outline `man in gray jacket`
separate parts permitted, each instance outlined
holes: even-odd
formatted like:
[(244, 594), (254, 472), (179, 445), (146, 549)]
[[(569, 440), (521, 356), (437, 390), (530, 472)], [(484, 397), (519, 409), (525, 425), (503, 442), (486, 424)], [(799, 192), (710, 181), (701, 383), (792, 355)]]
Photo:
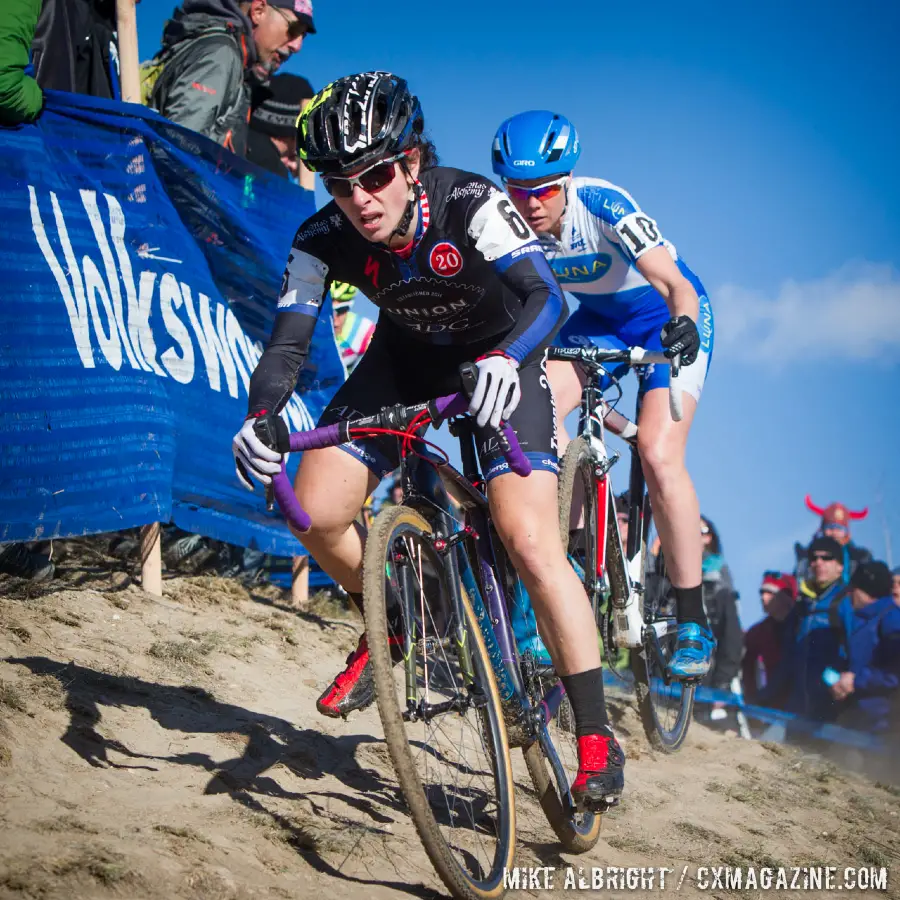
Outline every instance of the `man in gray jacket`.
[(166, 24), (161, 49), (153, 62), (163, 65), (154, 83), (150, 99), (151, 105), (170, 120), (207, 136), (241, 156), (245, 155), (252, 86), (266, 83), (285, 60), (301, 49), (306, 34), (315, 33), (311, 0), (186, 0)]

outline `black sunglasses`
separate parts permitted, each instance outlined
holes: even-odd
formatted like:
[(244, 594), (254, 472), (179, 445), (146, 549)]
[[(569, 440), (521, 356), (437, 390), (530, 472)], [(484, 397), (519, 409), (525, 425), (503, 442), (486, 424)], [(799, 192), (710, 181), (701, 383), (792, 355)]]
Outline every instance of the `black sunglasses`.
[(373, 194), (387, 187), (394, 179), (396, 172), (395, 162), (405, 157), (404, 153), (395, 156), (377, 163), (355, 176), (350, 177), (327, 175), (323, 175), (322, 182), (326, 190), (331, 196), (344, 199), (352, 196), (353, 188), (356, 184), (366, 193)]
[(295, 40), (300, 37), (305, 35), (308, 31), (308, 27), (306, 23), (300, 19), (288, 17), (280, 7), (272, 6), (282, 17), (288, 25), (288, 34), (289, 40)]
[(829, 554), (814, 554), (809, 557), (809, 562), (824, 561), (836, 561), (835, 557)]

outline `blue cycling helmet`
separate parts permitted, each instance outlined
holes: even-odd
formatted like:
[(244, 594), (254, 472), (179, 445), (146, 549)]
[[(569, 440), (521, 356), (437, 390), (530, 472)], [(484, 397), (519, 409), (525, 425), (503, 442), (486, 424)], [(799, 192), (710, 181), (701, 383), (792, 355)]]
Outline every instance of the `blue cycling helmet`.
[(494, 173), (505, 179), (529, 179), (568, 174), (576, 165), (581, 150), (576, 129), (566, 117), (550, 111), (543, 110), (523, 112), (506, 120), (498, 128), (493, 142), (492, 157)]

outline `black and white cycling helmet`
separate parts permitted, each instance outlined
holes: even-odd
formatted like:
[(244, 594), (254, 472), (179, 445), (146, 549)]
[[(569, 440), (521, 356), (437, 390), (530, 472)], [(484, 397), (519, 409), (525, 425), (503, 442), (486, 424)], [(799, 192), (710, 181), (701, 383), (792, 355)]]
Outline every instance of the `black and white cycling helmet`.
[(311, 170), (325, 174), (340, 174), (398, 154), (414, 145), (425, 125), (419, 99), (411, 93), (405, 80), (387, 72), (374, 71), (344, 77), (328, 85), (313, 98), (298, 118), (297, 154)]

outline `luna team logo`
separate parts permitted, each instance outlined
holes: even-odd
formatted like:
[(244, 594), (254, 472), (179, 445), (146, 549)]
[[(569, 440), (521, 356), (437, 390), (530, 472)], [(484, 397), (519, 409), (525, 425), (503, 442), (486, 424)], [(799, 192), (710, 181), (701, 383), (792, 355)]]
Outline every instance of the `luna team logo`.
[(457, 275), (463, 267), (462, 257), (455, 245), (447, 241), (443, 241), (436, 244), (432, 249), (429, 256), (429, 263), (433, 271), (438, 275), (444, 277), (451, 277)]
[(561, 283), (567, 284), (589, 283), (601, 279), (610, 269), (613, 261), (611, 254), (601, 253), (596, 253), (573, 257), (559, 257), (551, 261), (551, 267)]

